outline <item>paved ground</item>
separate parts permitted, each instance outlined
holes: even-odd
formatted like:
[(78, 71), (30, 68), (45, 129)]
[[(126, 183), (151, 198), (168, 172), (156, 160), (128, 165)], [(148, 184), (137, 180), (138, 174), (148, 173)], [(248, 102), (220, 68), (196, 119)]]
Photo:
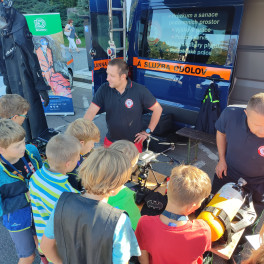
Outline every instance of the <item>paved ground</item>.
[[(78, 53), (75, 51), (74, 51), (71, 53), (73, 57), (74, 61), (74, 71), (77, 71), (88, 68), (87, 56), (86, 49), (84, 48), (79, 48), (80, 52)], [(66, 49), (68, 49), (67, 47)]]

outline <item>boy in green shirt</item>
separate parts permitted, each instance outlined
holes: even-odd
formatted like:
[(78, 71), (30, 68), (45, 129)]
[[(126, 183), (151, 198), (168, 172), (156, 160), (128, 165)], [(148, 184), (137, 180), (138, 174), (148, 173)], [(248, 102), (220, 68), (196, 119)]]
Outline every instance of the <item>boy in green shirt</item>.
[[(135, 230), (140, 217), (141, 217), (140, 211), (135, 203), (135, 192), (124, 186), (123, 187), (116, 196), (110, 196), (108, 200), (108, 204), (112, 205), (114, 207), (124, 210), (128, 213), (131, 223), (133, 230)], [(121, 140), (114, 142), (109, 148), (118, 150), (124, 154), (130, 160), (132, 168), (136, 165), (139, 157), (139, 153), (137, 149), (133, 143), (129, 141), (125, 140)]]

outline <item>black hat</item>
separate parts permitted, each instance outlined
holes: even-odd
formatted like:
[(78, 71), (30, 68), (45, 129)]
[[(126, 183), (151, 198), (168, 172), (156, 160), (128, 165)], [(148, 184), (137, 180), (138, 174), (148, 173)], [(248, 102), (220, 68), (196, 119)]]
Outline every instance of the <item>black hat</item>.
[(151, 192), (145, 197), (144, 202), (144, 204), (141, 211), (141, 215), (147, 215), (152, 216), (159, 215), (164, 211), (167, 204), (167, 195), (162, 195), (161, 193), (157, 192)]

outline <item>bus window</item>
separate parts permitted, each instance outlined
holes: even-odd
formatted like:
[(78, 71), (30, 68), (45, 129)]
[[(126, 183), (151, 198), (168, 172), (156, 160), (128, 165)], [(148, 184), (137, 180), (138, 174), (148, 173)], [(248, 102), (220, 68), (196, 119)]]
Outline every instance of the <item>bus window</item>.
[[(108, 14), (92, 13), (91, 14), (93, 39), (92, 40), (93, 48), (95, 48), (96, 52), (96, 56), (94, 57), (95, 59), (100, 58), (107, 58), (107, 49), (109, 45), (108, 41), (110, 40), (109, 33), (109, 19)], [(114, 32), (113, 34), (114, 40), (116, 47), (121, 47), (122, 45), (122, 36), (121, 32)], [(113, 17), (113, 27), (116, 28), (121, 28), (123, 27), (122, 22), (122, 17), (117, 17), (119, 16), (115, 15)], [(122, 57), (123, 55), (122, 51), (118, 51), (117, 53), (117, 57)]]
[(210, 8), (164, 9), (150, 10), (147, 17), (146, 13), (142, 13), (139, 27), (143, 38), (139, 38), (139, 55), (146, 58), (170, 60), (193, 63), (229, 66), (233, 63), (228, 57), (228, 53), (234, 13), (234, 7), (214, 7)]

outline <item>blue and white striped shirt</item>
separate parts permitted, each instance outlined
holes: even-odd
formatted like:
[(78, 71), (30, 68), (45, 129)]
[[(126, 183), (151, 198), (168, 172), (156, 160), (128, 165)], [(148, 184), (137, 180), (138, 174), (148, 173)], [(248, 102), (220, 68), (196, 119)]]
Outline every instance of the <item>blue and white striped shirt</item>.
[(33, 215), (39, 244), (40, 244), (47, 222), (54, 207), (60, 196), (64, 192), (73, 192), (78, 193), (78, 191), (73, 188), (68, 181), (68, 176), (63, 174), (49, 171), (49, 165), (46, 163), (44, 163), (42, 168), (36, 171), (32, 176), (30, 180), (29, 185)]

